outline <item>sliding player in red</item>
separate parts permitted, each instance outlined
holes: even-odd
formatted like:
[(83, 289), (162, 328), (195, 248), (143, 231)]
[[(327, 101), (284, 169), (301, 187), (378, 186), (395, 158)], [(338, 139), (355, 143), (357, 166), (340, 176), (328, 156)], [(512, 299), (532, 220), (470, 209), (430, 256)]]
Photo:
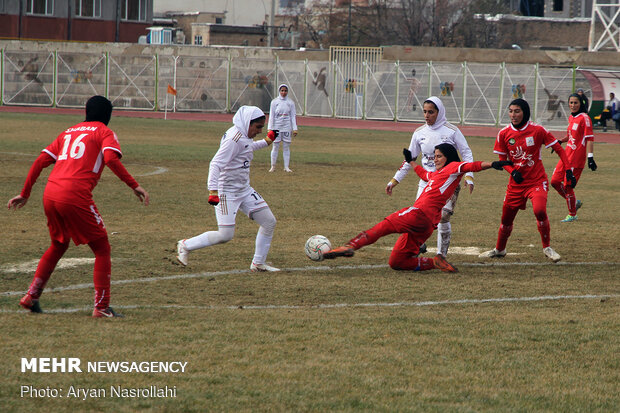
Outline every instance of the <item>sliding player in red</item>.
[(324, 259), (333, 259), (341, 256), (350, 257), (354, 255), (354, 251), (375, 242), (381, 237), (394, 233), (401, 234), (393, 248), (389, 261), (390, 268), (397, 270), (404, 270), (423, 271), (437, 268), (445, 272), (459, 272), (454, 266), (447, 262), (444, 256), (438, 253), (434, 258), (426, 257), (419, 257), (420, 246), (426, 241), (436, 228), (441, 219), (442, 209), (460, 183), (462, 176), (468, 172), (478, 172), (492, 167), (499, 170), (507, 165), (511, 165), (511, 161), (481, 162), (461, 162), (455, 147), (447, 143), (442, 143), (435, 147), (434, 163), (436, 170), (432, 172), (426, 170), (412, 159), (412, 154), (408, 149), (404, 149), (405, 161), (411, 165), (420, 178), (427, 182), (425, 189), (416, 200), (414, 204), (391, 214), (372, 228), (362, 232), (352, 239), (344, 246), (336, 248), (323, 254)]
[(32, 188), (43, 169), (53, 164), (43, 196), (43, 203), (52, 244), (43, 255), (36, 270), (33, 280), (27, 293), (19, 302), (22, 307), (36, 313), (42, 312), (39, 300), (45, 286), (57, 264), (68, 248), (71, 238), (76, 245), (88, 244), (95, 255), (94, 276), (95, 295), (93, 317), (123, 317), (109, 307), (111, 268), (110, 246), (105, 225), (92, 198), (92, 191), (100, 179), (104, 166), (108, 166), (120, 179), (128, 185), (146, 206), (149, 202), (149, 195), (135, 180), (124, 167), (120, 160), (122, 154), (119, 142), (115, 133), (107, 127), (111, 117), (112, 103), (103, 96), (93, 96), (86, 104), (86, 120), (64, 131), (47, 147), (43, 150), (31, 167), (20, 195), (13, 197), (8, 203), (8, 209), (19, 209), (27, 203)]
[[(519, 209), (525, 209), (528, 199), (531, 201), (542, 243), (544, 255), (554, 262), (561, 260), (561, 256), (550, 247), (550, 227), (546, 209), (549, 182), (542, 162), (541, 149), (542, 145), (553, 148), (564, 165), (569, 165), (568, 159), (564, 150), (556, 138), (543, 127), (530, 122), (530, 110), (529, 105), (524, 99), (514, 99), (509, 106), (509, 114), (511, 123), (500, 131), (495, 143), (494, 152), (499, 155), (499, 160), (510, 160), (514, 164), (503, 167), (511, 174), (504, 199), (500, 228), (495, 248), (481, 254), (480, 258), (500, 258), (506, 256), (506, 245), (513, 228), (513, 223)], [(571, 169), (567, 167), (565, 174), (567, 181), (571, 187), (575, 187), (576, 181)]]
[[(567, 142), (566, 154), (573, 172), (576, 181), (578, 182), (585, 165), (586, 155), (588, 160), (588, 167), (594, 172), (597, 168), (593, 155), (594, 138), (591, 120), (587, 113), (588, 102), (584, 95), (583, 99), (576, 93), (569, 96), (568, 104), (571, 112), (568, 125), (566, 137), (560, 140), (562, 142)], [(566, 200), (568, 208), (568, 215), (560, 222), (572, 222), (577, 220), (577, 210), (581, 207), (582, 202), (576, 198), (573, 188), (565, 177), (566, 166), (560, 160), (552, 173), (551, 184), (562, 197)]]

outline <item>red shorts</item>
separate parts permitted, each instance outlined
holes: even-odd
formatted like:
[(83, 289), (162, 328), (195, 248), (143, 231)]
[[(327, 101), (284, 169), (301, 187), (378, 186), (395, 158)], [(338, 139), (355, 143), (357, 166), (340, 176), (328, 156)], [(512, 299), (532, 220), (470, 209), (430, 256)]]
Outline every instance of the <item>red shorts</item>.
[[(553, 172), (551, 180), (552, 183), (560, 182), (567, 183), (566, 180), (564, 164), (560, 161), (556, 166)], [(573, 174), (578, 182), (582, 173), (583, 168), (573, 168)]]
[(540, 200), (546, 204), (548, 191), (548, 181), (545, 180), (530, 186), (520, 186), (518, 187), (509, 185), (506, 192), (504, 200), (504, 205), (512, 209), (520, 209), (524, 210), (528, 199), (532, 200), (535, 198), (543, 198)]
[(415, 255), (419, 254), (419, 248), (431, 235), (436, 227), (421, 210), (411, 207), (407, 207), (393, 213), (386, 218), (401, 235), (396, 242), (393, 249), (393, 253), (405, 253)]
[(44, 197), (43, 202), (49, 231), (51, 239), (63, 243), (67, 243), (71, 238), (76, 245), (85, 244), (107, 236), (105, 225), (94, 203), (77, 205), (61, 202), (51, 200)]

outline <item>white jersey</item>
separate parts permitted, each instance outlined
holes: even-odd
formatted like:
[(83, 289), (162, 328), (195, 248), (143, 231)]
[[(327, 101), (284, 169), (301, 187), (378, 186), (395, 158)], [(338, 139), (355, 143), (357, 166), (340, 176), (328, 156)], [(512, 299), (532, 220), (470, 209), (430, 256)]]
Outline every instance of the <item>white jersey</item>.
[[(465, 138), (458, 128), (448, 122), (436, 129), (432, 129), (426, 124), (416, 129), (413, 133), (409, 149), (415, 159), (421, 154), (421, 159), (417, 161), (424, 169), (431, 172), (435, 171), (434, 156), (435, 146), (443, 143), (447, 143), (453, 145), (461, 155), (462, 161), (469, 162), (474, 161), (472, 152)], [(409, 163), (404, 162), (393, 177), (396, 181), (401, 182), (412, 168)], [(426, 187), (427, 181), (420, 180), (419, 185), (420, 189)], [(473, 177), (473, 173), (470, 172), (465, 175)]]
[(221, 140), (220, 147), (210, 163), (207, 185), (209, 190), (217, 190), (221, 193), (240, 193), (251, 190), (250, 183), (250, 166), (253, 156), (254, 151), (268, 146), (267, 142), (263, 139), (255, 141), (249, 138), (239, 131), (238, 127), (234, 126), (227, 130)]
[(271, 101), (268, 125), (268, 130), (277, 130), (281, 132), (289, 132), (297, 130), (296, 117), (296, 111), (294, 102), (290, 98), (283, 99), (278, 97)]

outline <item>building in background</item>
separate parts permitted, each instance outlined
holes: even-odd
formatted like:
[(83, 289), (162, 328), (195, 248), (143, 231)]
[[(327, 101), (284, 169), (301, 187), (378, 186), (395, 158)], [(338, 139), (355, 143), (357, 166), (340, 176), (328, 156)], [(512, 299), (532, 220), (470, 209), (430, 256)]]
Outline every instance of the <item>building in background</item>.
[(152, 26), (153, 14), (153, 0), (0, 0), (0, 37), (14, 39), (59, 40), (109, 42), (137, 42), (140, 36), (147, 34), (147, 27)]

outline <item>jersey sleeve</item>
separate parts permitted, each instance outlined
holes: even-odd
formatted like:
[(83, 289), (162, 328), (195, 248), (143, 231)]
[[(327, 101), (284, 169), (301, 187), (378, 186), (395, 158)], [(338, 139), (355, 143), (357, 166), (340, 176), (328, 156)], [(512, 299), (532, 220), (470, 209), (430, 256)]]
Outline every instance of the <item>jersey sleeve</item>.
[(469, 173), (478, 172), (482, 170), (482, 163), (481, 161), (477, 161), (475, 162), (462, 162), (459, 166), (458, 171), (460, 172), (464, 172)]
[(584, 135), (583, 137), (584, 141), (584, 146), (586, 141), (590, 140), (594, 141), (594, 136), (593, 131), (592, 122), (590, 118), (587, 114), (585, 114), (583, 122), (584, 128)]
[(138, 187), (139, 185), (135, 179), (132, 176), (126, 169), (120, 160), (120, 156), (117, 152), (113, 151), (107, 151), (103, 153), (106, 166), (120, 179), (125, 183), (131, 188), (134, 189)]
[(218, 150), (212, 159), (210, 163), (207, 185), (209, 190), (218, 190), (218, 184), (221, 170), (224, 169), (231, 160), (238, 152), (236, 142), (228, 138), (224, 138)]
[(539, 125), (538, 124), (537, 130), (538, 128), (538, 133), (542, 134), (544, 145), (548, 148), (554, 145), (554, 144), (559, 141), (548, 130), (543, 127)]
[(51, 143), (45, 148), (41, 151), (45, 153), (46, 153), (56, 161), (58, 157), (61, 152), (63, 139), (62, 139), (65, 134), (65, 132), (63, 132)]
[(56, 158), (52, 157), (49, 153), (44, 150), (37, 158), (31, 167), (28, 174), (26, 179), (22, 190), (20, 195), (25, 198), (29, 198), (31, 193), (32, 188), (39, 176), (42, 170), (55, 162)]
[(429, 180), (432, 173), (428, 171), (421, 166), (417, 164), (414, 170), (416, 173), (422, 180), (427, 181)]
[(255, 151), (266, 147), (269, 146), (270, 142), (269, 144), (265, 139), (258, 139), (260, 140), (252, 141), (251, 146), (253, 151)]
[(494, 146), (494, 153), (498, 154), (499, 155), (508, 155), (508, 151), (505, 142), (502, 131), (500, 131), (496, 139)]
[(101, 152), (104, 153), (109, 150), (114, 151), (120, 159), (122, 157), (122, 153), (119, 140), (116, 133), (106, 127), (106, 128), (102, 130), (101, 145)]
[(290, 118), (291, 122), (292, 130), (295, 131), (298, 129), (296, 121), (296, 109), (295, 104), (291, 99), (291, 109)]
[(269, 116), (268, 125), (268, 130), (273, 130), (276, 114), (276, 101), (275, 99), (271, 101), (270, 106)]

